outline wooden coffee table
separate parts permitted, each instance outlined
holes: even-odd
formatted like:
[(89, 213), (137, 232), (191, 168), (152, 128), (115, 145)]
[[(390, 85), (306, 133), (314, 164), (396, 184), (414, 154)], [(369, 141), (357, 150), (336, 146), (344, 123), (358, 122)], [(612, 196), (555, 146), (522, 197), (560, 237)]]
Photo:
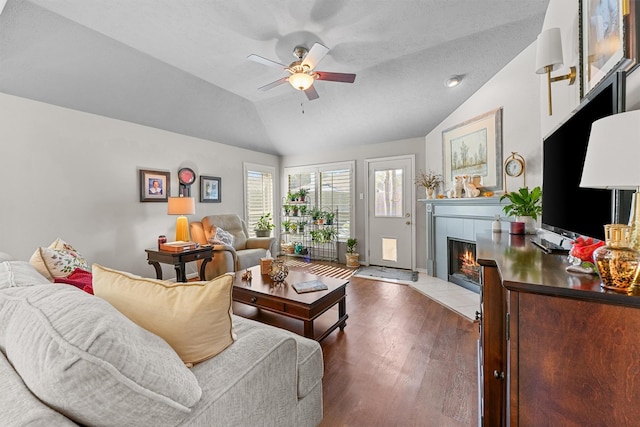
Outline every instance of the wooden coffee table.
[[(233, 297), (234, 301), (291, 318), (301, 320), (304, 326), (303, 336), (320, 341), (337, 328), (344, 329), (348, 316), (346, 312), (346, 286), (349, 281), (328, 277), (323, 277), (291, 269), (283, 285), (275, 285), (268, 276), (260, 274), (260, 266), (250, 268), (252, 275), (252, 282), (242, 281), (244, 270), (236, 273), (233, 290)], [(314, 330), (314, 320), (338, 304), (338, 320), (317, 336)], [(317, 280), (327, 285), (327, 290), (304, 293), (297, 293), (291, 284), (303, 282)], [(258, 316), (254, 320), (273, 323)]]

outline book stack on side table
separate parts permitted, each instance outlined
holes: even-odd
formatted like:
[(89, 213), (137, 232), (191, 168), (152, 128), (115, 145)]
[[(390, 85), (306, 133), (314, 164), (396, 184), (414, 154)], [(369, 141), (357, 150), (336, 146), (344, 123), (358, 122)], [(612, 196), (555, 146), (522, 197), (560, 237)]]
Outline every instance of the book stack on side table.
[(176, 241), (173, 242), (161, 243), (159, 248), (161, 251), (174, 252), (183, 252), (193, 250), (197, 248), (198, 244), (194, 242)]

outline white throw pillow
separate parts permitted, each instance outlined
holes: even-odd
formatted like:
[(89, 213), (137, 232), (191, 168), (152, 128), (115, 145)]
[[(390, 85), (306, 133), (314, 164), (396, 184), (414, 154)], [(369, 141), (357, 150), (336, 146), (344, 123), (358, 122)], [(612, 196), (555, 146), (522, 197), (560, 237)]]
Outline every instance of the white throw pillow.
[(208, 242), (215, 245), (225, 245), (233, 247), (234, 240), (234, 236), (230, 233), (226, 231), (219, 227), (216, 227), (216, 234)]

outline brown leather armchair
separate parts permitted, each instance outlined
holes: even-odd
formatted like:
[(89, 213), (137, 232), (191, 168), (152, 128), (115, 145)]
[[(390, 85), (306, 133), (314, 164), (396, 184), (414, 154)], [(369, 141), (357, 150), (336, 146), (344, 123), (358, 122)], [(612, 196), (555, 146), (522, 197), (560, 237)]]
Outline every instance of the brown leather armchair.
[(205, 272), (205, 279), (210, 280), (225, 273), (241, 271), (252, 266), (259, 265), (260, 259), (266, 256), (267, 250), (274, 254), (275, 237), (259, 238), (249, 237), (245, 221), (235, 214), (206, 215), (200, 222), (195, 221), (190, 223), (191, 240), (200, 244), (211, 244), (212, 239), (216, 234), (217, 226), (228, 232), (234, 237), (233, 246), (216, 244), (213, 245), (213, 260), (206, 265)]

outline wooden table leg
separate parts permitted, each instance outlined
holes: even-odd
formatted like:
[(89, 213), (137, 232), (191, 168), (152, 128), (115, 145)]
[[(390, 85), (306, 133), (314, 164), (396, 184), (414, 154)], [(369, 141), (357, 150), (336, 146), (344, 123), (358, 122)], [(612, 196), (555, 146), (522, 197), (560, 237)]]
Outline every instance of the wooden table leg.
[(313, 320), (305, 320), (304, 323), (304, 336), (307, 338), (314, 339), (314, 331)]
[(187, 282), (186, 276), (186, 272), (185, 263), (180, 263), (175, 265), (176, 277), (177, 281), (182, 282)]
[(339, 314), (339, 319), (345, 318), (344, 322), (342, 322), (340, 326), (340, 330), (344, 330), (344, 329), (346, 325), (346, 317), (345, 319), (346, 311), (346, 298), (343, 297), (339, 302), (338, 304)]
[(205, 281), (206, 280), (205, 275), (205, 268), (208, 262), (209, 262), (213, 259), (211, 258), (204, 258), (202, 262), (200, 268), (200, 279), (201, 281)]
[(149, 260), (148, 263), (154, 267), (156, 272), (156, 278), (162, 280), (162, 270), (160, 265), (159, 262)]

